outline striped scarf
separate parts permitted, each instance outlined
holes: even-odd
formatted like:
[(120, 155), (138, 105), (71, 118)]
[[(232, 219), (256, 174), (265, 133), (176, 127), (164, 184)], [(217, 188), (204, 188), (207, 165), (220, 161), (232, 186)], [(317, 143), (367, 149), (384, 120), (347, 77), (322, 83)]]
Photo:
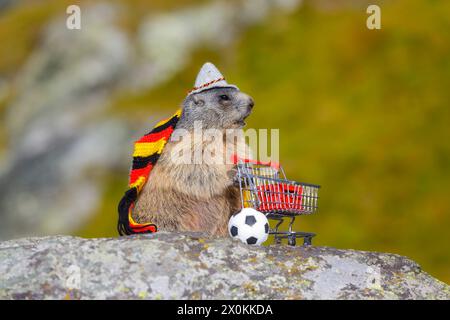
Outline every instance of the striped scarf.
[(118, 231), (120, 235), (127, 235), (139, 233), (152, 233), (157, 231), (156, 225), (152, 223), (138, 223), (133, 220), (132, 215), (132, 211), (136, 201), (145, 184), (148, 180), (152, 169), (157, 162), (164, 148), (181, 116), (181, 108), (171, 117), (158, 123), (150, 132), (135, 142), (134, 146), (133, 161), (129, 179), (129, 188), (125, 193), (118, 206), (119, 215), (118, 226)]

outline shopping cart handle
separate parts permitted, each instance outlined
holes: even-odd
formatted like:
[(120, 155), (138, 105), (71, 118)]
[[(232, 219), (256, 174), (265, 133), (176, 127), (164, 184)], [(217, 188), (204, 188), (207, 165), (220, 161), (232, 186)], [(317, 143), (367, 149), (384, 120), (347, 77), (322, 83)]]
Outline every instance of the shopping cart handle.
[(239, 162), (250, 163), (257, 165), (260, 165), (269, 166), (277, 170), (280, 168), (280, 164), (278, 162), (268, 161), (269, 162), (260, 161), (249, 159), (241, 158), (234, 154), (231, 159), (234, 164), (238, 164)]

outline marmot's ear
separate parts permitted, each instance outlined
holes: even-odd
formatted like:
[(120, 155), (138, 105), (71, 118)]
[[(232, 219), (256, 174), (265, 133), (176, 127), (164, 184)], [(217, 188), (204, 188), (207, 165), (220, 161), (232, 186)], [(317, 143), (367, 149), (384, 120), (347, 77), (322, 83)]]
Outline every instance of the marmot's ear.
[(200, 107), (204, 106), (205, 103), (204, 100), (194, 94), (192, 97), (192, 101), (194, 106), (196, 107)]

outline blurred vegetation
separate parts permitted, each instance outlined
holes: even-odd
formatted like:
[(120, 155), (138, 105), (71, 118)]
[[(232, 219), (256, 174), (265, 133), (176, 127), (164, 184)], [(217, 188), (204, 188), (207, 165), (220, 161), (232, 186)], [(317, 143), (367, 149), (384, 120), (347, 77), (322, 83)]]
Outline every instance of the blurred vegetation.
[[(346, 6), (332, 10), (322, 9), (308, 1), (296, 12), (288, 16), (274, 14), (262, 24), (247, 30), (236, 44), (221, 53), (204, 49), (196, 53), (189, 66), (174, 79), (155, 90), (143, 94), (117, 92), (109, 111), (125, 117), (151, 116), (155, 111), (169, 115), (183, 99), (202, 63), (207, 60), (215, 62), (229, 80), (254, 97), (257, 104), (247, 126), (258, 128), (280, 128), (280, 159), (290, 179), (321, 184), (320, 210), (316, 215), (298, 219), (298, 228), (319, 234), (313, 244), (367, 250), (392, 252), (408, 256), (420, 263), (425, 270), (443, 281), (450, 282), (450, 201), (448, 195), (450, 188), (450, 90), (450, 1), (399, 0), (382, 3), (382, 30), (370, 31), (365, 26), (365, 7), (358, 10)], [(40, 9), (25, 9), (21, 6), (0, 19), (0, 38), (8, 41), (0, 41), (0, 74), (12, 74), (23, 61), (36, 40), (36, 34), (46, 19), (69, 1), (40, 1)], [(92, 237), (116, 236), (116, 204), (125, 190), (127, 175), (126, 171), (114, 173), (106, 183), (105, 200), (90, 224), (76, 234)], [(153, 10), (171, 9), (177, 5), (164, 1), (128, 1), (127, 8), (136, 8), (122, 23), (132, 32), (135, 28), (135, 18)]]

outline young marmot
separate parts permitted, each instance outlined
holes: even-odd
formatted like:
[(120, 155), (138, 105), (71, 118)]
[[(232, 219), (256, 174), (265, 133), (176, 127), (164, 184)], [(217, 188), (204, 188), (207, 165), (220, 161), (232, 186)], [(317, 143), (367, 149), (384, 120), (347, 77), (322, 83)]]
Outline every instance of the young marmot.
[[(254, 105), (253, 99), (233, 85), (226, 83), (219, 71), (212, 64), (206, 63), (198, 75), (195, 88), (183, 102), (183, 109), (181, 117), (177, 124), (176, 129), (164, 148), (158, 161), (152, 171), (150, 178), (141, 191), (132, 214), (135, 221), (139, 223), (151, 222), (157, 225), (158, 230), (175, 231), (202, 231), (212, 235), (223, 236), (227, 235), (227, 226), (230, 216), (241, 209), (239, 190), (233, 181), (235, 173), (235, 168), (233, 164), (221, 163), (206, 163), (202, 161), (198, 163), (182, 163), (173, 160), (174, 150), (190, 150), (193, 159), (198, 146), (204, 153), (206, 147), (211, 148), (211, 144), (216, 144), (216, 147), (223, 150), (223, 161), (227, 161), (224, 156), (237, 153), (238, 157), (249, 157), (249, 151), (243, 140), (230, 139), (226, 133), (233, 129), (242, 129), (245, 124), (244, 119), (249, 116)], [(194, 127), (200, 123), (203, 129), (218, 129), (222, 139), (196, 142), (192, 139), (181, 139), (176, 133), (183, 129), (189, 135), (194, 133)], [(188, 144), (184, 149), (182, 144)]]

